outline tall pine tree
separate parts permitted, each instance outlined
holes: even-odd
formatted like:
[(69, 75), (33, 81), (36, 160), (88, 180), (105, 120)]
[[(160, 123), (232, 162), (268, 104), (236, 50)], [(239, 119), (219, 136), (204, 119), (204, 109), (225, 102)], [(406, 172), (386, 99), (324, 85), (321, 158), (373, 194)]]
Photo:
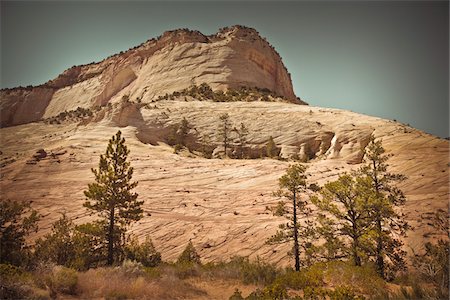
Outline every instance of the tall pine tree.
[(100, 156), (99, 169), (91, 169), (95, 176), (95, 182), (88, 185), (88, 189), (84, 193), (88, 199), (84, 204), (84, 206), (101, 217), (106, 225), (105, 243), (107, 244), (107, 264), (112, 265), (114, 261), (115, 248), (118, 244), (117, 239), (121, 238), (118, 232), (124, 230), (131, 222), (141, 220), (143, 211), (141, 207), (143, 201), (137, 201), (138, 194), (132, 191), (137, 186), (138, 182), (132, 182), (133, 169), (127, 159), (129, 151), (122, 136), (120, 130), (110, 140), (105, 154)]
[(286, 174), (279, 178), (279, 188), (280, 188), (276, 194), (287, 198), (291, 201), (292, 207), (292, 211), (282, 210), (290, 221), (289, 223), (280, 225), (279, 230), (276, 234), (267, 240), (267, 243), (271, 244), (282, 243), (290, 241), (293, 241), (293, 253), (295, 260), (295, 270), (300, 271), (300, 245), (299, 236), (300, 228), (298, 220), (298, 215), (308, 213), (307, 203), (300, 198), (301, 193), (306, 191), (306, 174), (305, 176), (306, 167), (300, 164), (296, 164), (290, 166), (286, 172)]
[(382, 278), (387, 278), (386, 270), (388, 266), (393, 271), (405, 268), (404, 258), (407, 253), (401, 249), (403, 244), (396, 236), (405, 236), (406, 232), (409, 227), (405, 220), (404, 215), (398, 212), (398, 208), (404, 204), (406, 199), (403, 193), (395, 184), (396, 184), (406, 179), (405, 175), (389, 173), (387, 170), (388, 165), (386, 162), (390, 156), (385, 153), (381, 140), (377, 140), (372, 136), (365, 152), (366, 165), (360, 169), (360, 173), (368, 179), (371, 185), (371, 191), (374, 195), (369, 208), (371, 213), (374, 226), (372, 233), (374, 241), (374, 253), (377, 270), (379, 274)]

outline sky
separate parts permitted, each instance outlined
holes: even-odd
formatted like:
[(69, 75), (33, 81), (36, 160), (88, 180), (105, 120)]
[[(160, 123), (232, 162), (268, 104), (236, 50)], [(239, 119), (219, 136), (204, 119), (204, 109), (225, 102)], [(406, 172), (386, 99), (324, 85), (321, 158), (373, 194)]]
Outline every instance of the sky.
[(90, 1), (5, 1), (1, 0), (1, 88), (42, 84), (71, 66), (99, 61), (108, 56), (135, 46), (168, 30), (183, 28), (198, 30), (205, 34), (212, 34), (222, 27), (238, 24), (254, 28), (273, 45), (280, 54), (292, 78), (295, 94), (311, 105), (344, 109), (406, 123), (423, 131), (443, 137), (449, 137), (449, 1), (225, 1)]

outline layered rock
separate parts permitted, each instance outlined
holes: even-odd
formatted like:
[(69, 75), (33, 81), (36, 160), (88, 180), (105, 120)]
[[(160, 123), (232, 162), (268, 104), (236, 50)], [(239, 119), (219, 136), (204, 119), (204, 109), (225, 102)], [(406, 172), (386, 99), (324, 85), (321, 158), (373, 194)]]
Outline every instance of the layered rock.
[[(225, 260), (235, 255), (260, 257), (266, 261), (289, 265), (287, 254), (291, 245), (268, 246), (264, 241), (276, 232), (279, 224), (287, 222), (283, 217), (275, 217), (266, 207), (275, 206), (279, 199), (273, 196), (278, 187), (278, 179), (294, 161), (281, 159), (207, 159), (194, 149), (190, 154), (186, 149), (178, 155), (165, 143), (171, 127), (186, 118), (191, 126), (189, 134), (194, 142), (206, 134), (215, 148), (221, 149), (221, 138), (218, 133), (219, 116), (226, 112), (237, 129), (242, 121), (248, 129), (247, 144), (253, 149), (262, 149), (271, 135), (283, 157), (307, 160), (308, 183), (322, 184), (335, 179), (339, 174), (359, 169), (363, 151), (371, 134), (382, 140), (388, 154), (394, 155), (388, 160), (389, 172), (404, 174), (409, 178), (399, 185), (408, 200), (401, 211), (414, 230), (409, 230), (405, 248), (419, 250), (425, 243), (436, 238), (434, 229), (426, 224), (436, 210), (448, 210), (449, 142), (396, 122), (345, 111), (285, 103), (253, 102), (234, 102), (218, 103), (177, 99), (161, 101), (147, 105), (125, 101), (108, 105), (81, 124), (70, 121), (54, 124), (36, 123), (1, 129), (2, 145), (0, 157), (1, 175), (0, 182), (1, 198), (32, 201), (32, 206), (45, 216), (40, 222), (40, 230), (33, 238), (41, 236), (50, 231), (52, 223), (59, 218), (61, 212), (65, 212), (78, 224), (93, 220), (83, 206), (85, 199), (83, 192), (94, 179), (91, 169), (98, 166), (99, 155), (104, 153), (109, 138), (120, 129), (123, 133), (130, 150), (130, 162), (134, 169), (133, 179), (140, 181), (136, 190), (144, 204), (144, 218), (132, 226), (131, 231), (141, 238), (149, 234), (165, 260), (175, 260), (189, 240), (193, 242), (204, 262)], [(237, 142), (237, 135), (232, 132), (230, 142), (233, 149)]]
[(294, 94), (290, 76), (282, 62), (281, 58), (274, 48), (253, 29), (240, 26), (221, 29), (217, 34), (206, 36), (199, 32), (184, 29), (166, 32), (156, 39), (152, 39), (130, 50), (110, 57), (98, 63), (72, 67), (54, 79), (41, 86), (37, 87), (1, 90), (0, 106), (2, 113), (0, 122), (2, 127), (26, 123), (54, 116), (64, 111), (74, 110), (78, 107), (87, 108), (118, 101), (125, 94), (133, 100), (138, 98), (143, 102), (150, 102), (157, 97), (183, 89), (195, 84), (208, 83), (213, 89), (225, 90), (242, 86), (268, 89), (294, 103), (301, 103)]

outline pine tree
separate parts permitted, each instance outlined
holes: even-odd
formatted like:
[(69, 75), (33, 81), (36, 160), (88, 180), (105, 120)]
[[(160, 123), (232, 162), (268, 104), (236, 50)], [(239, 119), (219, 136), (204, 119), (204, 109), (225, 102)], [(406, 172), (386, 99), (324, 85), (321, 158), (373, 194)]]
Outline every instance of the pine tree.
[(224, 149), (225, 156), (227, 156), (227, 149), (229, 145), (231, 126), (232, 126), (228, 113), (227, 113), (220, 115), (220, 119), (221, 123), (219, 125), (219, 134), (221, 138)]
[(35, 248), (35, 255), (39, 260), (46, 261), (50, 261), (62, 266), (72, 267), (73, 262), (75, 259), (75, 247), (73, 239), (75, 226), (72, 221), (67, 215), (63, 213), (60, 219), (53, 223), (51, 233), (46, 234), (44, 237), (37, 240)]
[(180, 255), (177, 260), (178, 263), (185, 264), (201, 264), (200, 257), (195, 248), (191, 240), (189, 242), (186, 247)]
[(27, 202), (13, 201), (8, 199), (0, 201), (0, 264), (3, 264), (7, 263), (15, 265), (22, 265), (26, 264), (30, 254), (29, 249), (26, 243), (26, 238), (29, 234), (38, 230), (37, 222), (40, 217), (36, 211), (31, 208), (31, 202)]
[(306, 174), (305, 176), (306, 167), (301, 164), (295, 164), (297, 165), (292, 165), (287, 169), (286, 174), (279, 178), (279, 190), (275, 193), (279, 196), (288, 198), (292, 204), (292, 211), (285, 216), (291, 221), (289, 223), (280, 225), (279, 230), (275, 235), (268, 239), (267, 243), (271, 244), (282, 243), (290, 241), (293, 241), (293, 253), (295, 260), (295, 270), (300, 271), (300, 255), (299, 232), (298, 215), (299, 213), (308, 214), (309, 212), (306, 206), (307, 202), (301, 200), (300, 193), (305, 192), (306, 190)]
[(276, 145), (272, 136), (270, 136), (268, 141), (266, 145), (266, 153), (268, 157), (272, 158), (278, 155), (278, 150)]
[[(374, 251), (377, 271), (382, 278), (387, 278), (386, 269), (389, 266), (393, 271), (405, 268), (404, 258), (407, 253), (401, 249), (403, 243), (394, 236), (404, 236), (409, 227), (402, 214), (398, 213), (396, 209), (404, 204), (406, 199), (402, 191), (394, 185), (406, 179), (405, 175), (397, 174), (392, 174), (387, 171), (388, 166), (386, 162), (391, 155), (386, 155), (381, 141), (377, 140), (372, 136), (365, 152), (366, 165), (360, 169), (360, 173), (368, 179), (371, 185), (370, 188), (374, 196), (369, 207), (374, 226), (372, 234), (375, 244)], [(387, 265), (388, 261), (391, 264)]]
[[(353, 259), (353, 263), (357, 266), (361, 266), (361, 256), (363, 251), (361, 239), (367, 234), (371, 226), (369, 211), (369, 203), (371, 199), (371, 194), (367, 192), (367, 187), (370, 187), (368, 180), (361, 177), (353, 177), (348, 174), (342, 174), (336, 181), (327, 183), (320, 191), (321, 197), (315, 196), (311, 198), (312, 202), (321, 210), (329, 215), (327, 225), (333, 228), (335, 238), (340, 237), (347, 237), (350, 241), (350, 246), (348, 250), (344, 249)], [(343, 246), (346, 243), (338, 243)]]
[(248, 130), (244, 123), (240, 123), (240, 128), (235, 131), (238, 133), (239, 145), (239, 154), (238, 152), (239, 158), (244, 158), (245, 150), (244, 150), (247, 144), (247, 140)]
[(185, 147), (187, 146), (186, 141), (187, 138), (190, 130), (191, 128), (191, 126), (185, 117), (184, 117), (181, 122), (178, 132), (179, 141), (178, 143)]
[(112, 265), (114, 261), (114, 253), (117, 247), (118, 231), (123, 230), (133, 221), (137, 221), (142, 218), (142, 207), (143, 201), (137, 201), (138, 194), (132, 191), (137, 186), (138, 182), (132, 182), (133, 169), (127, 159), (129, 151), (119, 130), (110, 140), (105, 154), (100, 156), (99, 169), (91, 169), (95, 176), (95, 182), (88, 185), (88, 189), (84, 193), (88, 199), (85, 203), (84, 206), (101, 217), (106, 225), (107, 264)]

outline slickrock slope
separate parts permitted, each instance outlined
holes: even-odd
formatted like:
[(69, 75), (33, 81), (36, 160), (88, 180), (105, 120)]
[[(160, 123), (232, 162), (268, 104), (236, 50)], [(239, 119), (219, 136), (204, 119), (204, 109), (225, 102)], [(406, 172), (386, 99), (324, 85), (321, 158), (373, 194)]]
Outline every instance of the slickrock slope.
[[(371, 134), (381, 139), (387, 151), (394, 155), (389, 161), (391, 171), (404, 174), (409, 178), (399, 186), (409, 199), (403, 209), (410, 224), (414, 227), (406, 239), (406, 250), (416, 249), (435, 236), (428, 222), (432, 213), (440, 209), (448, 211), (449, 142), (398, 123), (341, 110), (312, 107), (306, 105), (294, 95), (290, 76), (277, 53), (255, 30), (239, 26), (233, 26), (208, 37), (196, 31), (180, 30), (168, 32), (137, 47), (99, 62), (72, 68), (42, 86), (1, 90), (0, 97), (1, 125), (0, 134), (0, 199), (30, 200), (43, 217), (36, 238), (48, 232), (53, 222), (65, 211), (77, 224), (92, 220), (82, 205), (85, 200), (83, 192), (94, 179), (90, 169), (97, 166), (100, 154), (104, 153), (109, 138), (120, 128), (124, 133), (131, 151), (130, 155), (140, 199), (144, 200), (145, 217), (130, 229), (141, 238), (149, 234), (166, 261), (175, 259), (191, 238), (204, 261), (223, 260), (237, 255), (254, 257), (258, 255), (267, 261), (289, 263), (286, 257), (291, 245), (269, 246), (264, 243), (286, 219), (274, 216), (266, 209), (279, 201), (271, 193), (277, 189), (278, 179), (293, 160), (307, 161), (310, 183), (324, 184), (341, 174), (359, 168)], [(249, 131), (247, 152), (250, 159), (218, 159), (222, 150), (218, 133), (219, 116), (227, 112), (236, 128), (243, 122)], [(184, 118), (192, 125), (188, 139), (193, 152), (183, 151), (177, 155), (167, 143), (171, 129)], [(271, 136), (280, 149), (280, 160), (260, 158)], [(214, 148), (213, 159), (202, 158), (200, 151), (202, 139), (206, 134)], [(193, 93), (189, 87), (206, 83), (212, 88)], [(236, 143), (235, 131), (231, 143)]]
[[(173, 149), (164, 143), (169, 127), (185, 117), (192, 125), (191, 138), (209, 134), (213, 143), (218, 140), (217, 129), (219, 115), (228, 112), (235, 127), (243, 121), (249, 129), (248, 143), (255, 149), (262, 148), (271, 135), (285, 156), (300, 155), (308, 149), (311, 158), (307, 163), (310, 182), (324, 183), (337, 178), (338, 174), (358, 168), (362, 150), (366, 145), (370, 133), (382, 139), (386, 150), (394, 155), (389, 161), (391, 171), (405, 174), (409, 178), (400, 185), (408, 200), (403, 210), (414, 229), (408, 232), (406, 249), (419, 248), (425, 241), (435, 238), (432, 228), (427, 225), (430, 214), (440, 209), (447, 210), (449, 193), (448, 180), (448, 142), (399, 123), (340, 110), (320, 108), (286, 103), (248, 102), (217, 103), (200, 101), (163, 100), (144, 107), (135, 103), (118, 104), (95, 113), (89, 121), (51, 125), (36, 123), (1, 129), (2, 161), (0, 186), (3, 198), (33, 201), (33, 205), (44, 217), (40, 224), (42, 230), (34, 237), (43, 236), (64, 210), (79, 223), (91, 220), (82, 206), (84, 200), (83, 191), (94, 178), (89, 168), (97, 167), (99, 154), (104, 152), (109, 138), (120, 128), (124, 133), (131, 150), (130, 158), (135, 171), (135, 179), (139, 181), (137, 189), (140, 199), (144, 200), (145, 217), (131, 229), (140, 237), (150, 234), (165, 260), (175, 260), (190, 238), (198, 249), (204, 261), (224, 260), (234, 255), (260, 256), (271, 262), (289, 263), (286, 254), (290, 245), (268, 246), (263, 243), (285, 219), (273, 216), (265, 207), (275, 205), (277, 200), (271, 193), (277, 189), (277, 181), (291, 162), (271, 159), (207, 159), (184, 151), (178, 155), (173, 153)], [(48, 155), (40, 160), (32, 157), (41, 147)]]
[(290, 76), (274, 48), (253, 29), (240, 26), (221, 29), (217, 34), (206, 36), (199, 32), (185, 29), (166, 32), (156, 39), (152, 39), (132, 49), (110, 57), (98, 63), (72, 67), (56, 78), (39, 87), (31, 87), (2, 90), (0, 94), (0, 127), (22, 124), (58, 115), (60, 112), (73, 110), (79, 107), (85, 108), (117, 101), (124, 95), (128, 95), (132, 100), (139, 99), (144, 103), (150, 102), (159, 96), (181, 90), (195, 84), (207, 83), (215, 90), (225, 90), (229, 88), (250, 87), (266, 88), (295, 103), (303, 103), (294, 95)]

